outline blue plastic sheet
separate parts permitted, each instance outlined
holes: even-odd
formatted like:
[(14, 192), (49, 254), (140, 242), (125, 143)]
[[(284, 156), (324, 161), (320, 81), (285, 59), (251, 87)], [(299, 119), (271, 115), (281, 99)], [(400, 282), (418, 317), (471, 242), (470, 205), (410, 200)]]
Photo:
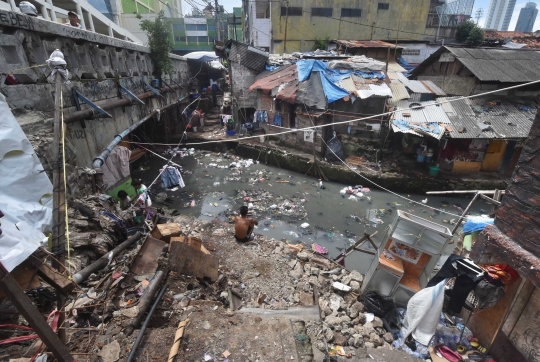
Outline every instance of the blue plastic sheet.
[(274, 65), (270, 65), (266, 64), (266, 70), (271, 71), (277, 70), (278, 69), (282, 67), (280, 66)]
[(349, 92), (334, 83), (350, 75), (350, 72), (343, 72), (335, 69), (329, 70), (327, 68), (327, 63), (317, 60), (310, 59), (308, 60), (301, 60), (296, 63), (298, 72), (298, 76), (299, 82), (303, 82), (309, 78), (312, 72), (320, 72), (322, 87), (329, 104), (343, 98), (349, 96)]
[(380, 72), (369, 72), (359, 71), (355, 71), (354, 74), (358, 76), (360, 76), (365, 79), (385, 79), (386, 77), (386, 75), (384, 73)]
[(487, 225), (492, 225), (494, 222), (494, 218), (488, 218), (472, 216), (468, 217), (466, 222), (463, 228), (463, 233), (465, 234), (469, 234), (474, 232), (483, 230)]
[(432, 129), (416, 124), (413, 124), (403, 120), (393, 120), (393, 124), (399, 127), (400, 129), (405, 131), (410, 130), (416, 130), (421, 131), (426, 133), (430, 133), (436, 136), (440, 135), (440, 127), (438, 123), (432, 122), (426, 123), (427, 126), (431, 126), (434, 128)]

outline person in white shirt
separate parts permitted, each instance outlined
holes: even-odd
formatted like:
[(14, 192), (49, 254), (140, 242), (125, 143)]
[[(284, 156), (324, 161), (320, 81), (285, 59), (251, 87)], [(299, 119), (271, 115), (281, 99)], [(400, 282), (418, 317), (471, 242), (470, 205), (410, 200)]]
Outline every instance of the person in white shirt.
[(82, 29), (82, 27), (79, 21), (79, 18), (77, 14), (71, 11), (69, 11), (68, 14), (69, 22), (64, 25)]
[(146, 209), (150, 207), (152, 204), (151, 200), (147, 191), (147, 187), (139, 180), (134, 180), (136, 181), (131, 182), (135, 189), (138, 196), (137, 202), (138, 206), (142, 209)]

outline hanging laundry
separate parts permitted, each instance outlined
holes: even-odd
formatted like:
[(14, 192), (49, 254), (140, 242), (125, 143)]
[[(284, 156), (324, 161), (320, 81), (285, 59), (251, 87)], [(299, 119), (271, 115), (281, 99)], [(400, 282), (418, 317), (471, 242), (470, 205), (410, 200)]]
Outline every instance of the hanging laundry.
[(172, 166), (166, 166), (166, 169), (162, 172), (161, 176), (162, 184), (163, 182), (163, 187), (167, 188), (171, 188), (177, 186), (184, 188), (185, 184), (181, 175), (179, 171), (176, 167)]
[(277, 113), (274, 115), (274, 119), (273, 121), (274, 125), (276, 125), (282, 127), (282, 117), (281, 113)]
[(260, 122), (268, 123), (268, 116), (267, 111), (263, 110), (257, 112), (257, 116), (253, 118), (257, 121)]

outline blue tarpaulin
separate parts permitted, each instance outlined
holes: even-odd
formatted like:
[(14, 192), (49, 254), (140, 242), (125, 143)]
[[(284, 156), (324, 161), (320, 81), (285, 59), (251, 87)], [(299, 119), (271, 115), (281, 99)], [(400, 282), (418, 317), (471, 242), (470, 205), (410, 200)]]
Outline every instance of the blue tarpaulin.
[(310, 60), (301, 60), (296, 63), (298, 72), (298, 78), (299, 82), (303, 82), (309, 78), (312, 72), (320, 72), (322, 87), (329, 104), (343, 98), (349, 96), (349, 92), (334, 83), (348, 76), (352, 72), (348, 71), (342, 71), (335, 69), (328, 70), (325, 62), (318, 60), (308, 59)]
[(469, 216), (463, 228), (463, 232), (464, 234), (468, 234), (472, 233), (476, 231), (481, 231), (488, 225), (492, 225), (494, 222), (494, 218), (489, 218), (478, 216)]
[(418, 124), (409, 123), (409, 122), (402, 120), (392, 120), (393, 124), (400, 128), (401, 130), (405, 131), (410, 130), (417, 131), (421, 131), (425, 133), (433, 134), (437, 139), (439, 135), (441, 130), (439, 124), (434, 122), (427, 122), (425, 123), (428, 127), (432, 125), (433, 129), (428, 128)]

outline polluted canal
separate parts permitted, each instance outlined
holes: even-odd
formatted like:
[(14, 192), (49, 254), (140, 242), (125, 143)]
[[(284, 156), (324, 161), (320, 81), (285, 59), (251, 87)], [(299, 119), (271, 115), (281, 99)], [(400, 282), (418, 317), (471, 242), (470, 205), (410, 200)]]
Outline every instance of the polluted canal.
[[(314, 243), (323, 248), (328, 257), (335, 258), (366, 234), (378, 233), (373, 239), (378, 246), (397, 210), (402, 210), (443, 225), (451, 229), (472, 198), (427, 195), (401, 194), (421, 204), (416, 204), (385, 191), (377, 190), (367, 180), (362, 187), (347, 191), (346, 187), (359, 185), (347, 185), (325, 181), (321, 189), (318, 179), (251, 160), (242, 159), (232, 154), (193, 150), (178, 152), (172, 161), (183, 168), (184, 188), (164, 189), (159, 181), (151, 188), (154, 206), (169, 208), (175, 214), (188, 215), (210, 221), (216, 219), (232, 223), (241, 206), (248, 205), (253, 216), (260, 222), (254, 233), (291, 243), (302, 243), (311, 249)], [(134, 165), (133, 177), (141, 179), (148, 186), (156, 177), (167, 160), (149, 155)], [(369, 267), (373, 256), (354, 251), (346, 260), (346, 267), (365, 273)], [(483, 200), (475, 203), (469, 215), (478, 215), (488, 213), (491, 207)], [(455, 247), (454, 242), (443, 252), (450, 255)], [(171, 155), (171, 150), (161, 153), (168, 159)], [(366, 242), (361, 248), (370, 249)], [(438, 212), (435, 208), (451, 213)]]

